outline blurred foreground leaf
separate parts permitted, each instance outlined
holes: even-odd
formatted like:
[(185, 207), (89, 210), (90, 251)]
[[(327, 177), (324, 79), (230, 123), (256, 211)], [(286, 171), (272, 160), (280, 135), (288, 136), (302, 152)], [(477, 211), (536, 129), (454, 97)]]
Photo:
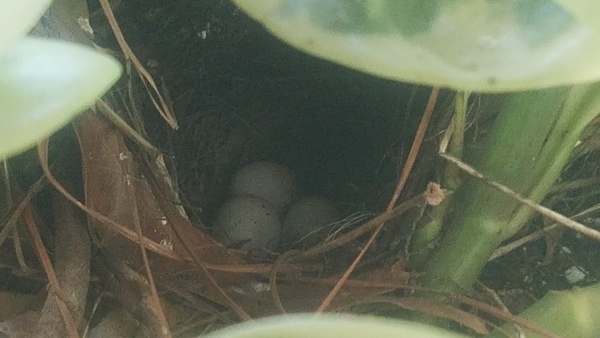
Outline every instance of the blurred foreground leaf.
[(90, 106), (106, 92), (116, 81), (120, 75), (121, 67), (113, 58), (90, 49), (60, 41), (53, 41), (35, 38), (24, 38), (0, 57), (0, 157), (8, 156), (32, 146), (41, 138), (46, 137), (66, 124), (77, 113)]
[(370, 0), (366, 1), (352, 0), (234, 0), (240, 7), (277, 36), (293, 46), (313, 55), (359, 70), (389, 79), (428, 85), (438, 85), (461, 90), (485, 92), (516, 91), (595, 81), (600, 77), (600, 24), (593, 24), (592, 13), (600, 13), (600, 3), (587, 0), (580, 0), (566, 8), (551, 0), (512, 1), (458, 0), (453, 1), (433, 0)]
[(38, 21), (53, 0), (4, 0), (0, 2), (0, 22), (2, 29), (0, 29), (0, 55), (4, 52), (16, 41), (27, 33)]
[(407, 337), (416, 338), (464, 338), (468, 337), (423, 324), (398, 320), (385, 319), (369, 316), (321, 314), (295, 314), (291, 315), (273, 317), (234, 325), (209, 335), (208, 338), (300, 338), (308, 337), (317, 338), (345, 337), (354, 338), (372, 337), (385, 338)]

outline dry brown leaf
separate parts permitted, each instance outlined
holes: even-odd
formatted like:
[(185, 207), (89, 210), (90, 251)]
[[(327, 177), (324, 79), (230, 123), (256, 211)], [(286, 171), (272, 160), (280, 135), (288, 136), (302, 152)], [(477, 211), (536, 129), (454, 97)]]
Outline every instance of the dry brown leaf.
[(176, 257), (181, 257), (183, 261), (174, 261), (171, 256), (149, 256), (153, 274), (158, 283), (176, 280), (182, 288), (186, 288), (215, 302), (227, 305), (243, 317), (245, 312), (236, 306), (222, 290), (218, 284), (230, 285), (246, 275), (221, 272), (216, 277), (209, 273), (204, 265), (239, 265), (241, 261), (230, 254), (210, 236), (191, 224), (172, 202), (170, 186), (164, 181), (159, 179), (156, 168), (152, 168), (152, 162), (140, 167), (133, 154), (128, 148), (121, 133), (104, 120), (93, 114), (88, 114), (77, 120), (75, 127), (81, 148), (86, 206), (123, 227), (118, 233), (111, 227), (105, 227), (105, 222), (94, 218), (92, 222), (93, 227), (98, 233), (100, 244), (108, 254), (132, 266), (142, 267), (143, 262), (139, 247), (131, 238), (136, 219), (139, 219), (142, 234), (153, 243), (160, 243), (163, 249)]
[(0, 304), (3, 304), (0, 307), (0, 322), (4, 321), (21, 314), (26, 312), (26, 311), (36, 299), (36, 295), (22, 294), (11, 292), (0, 292)]

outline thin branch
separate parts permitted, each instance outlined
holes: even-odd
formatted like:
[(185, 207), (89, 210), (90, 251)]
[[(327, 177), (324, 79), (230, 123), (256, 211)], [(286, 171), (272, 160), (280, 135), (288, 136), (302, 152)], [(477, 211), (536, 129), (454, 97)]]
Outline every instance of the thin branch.
[[(385, 213), (391, 213), (407, 181), (415, 162), (421, 146), (435, 106), (439, 92), (439, 87), (433, 87), (427, 104), (419, 125), (403, 170), (395, 191)], [(386, 223), (382, 222), (378, 224), (374, 222), (377, 226), (375, 230), (352, 263), (345, 272), (334, 287), (326, 297), (316, 311), (318, 313), (323, 312), (339, 292), (349, 277), (373, 243), (383, 228)], [(419, 196), (425, 196), (424, 193)]]
[(127, 59), (131, 60), (136, 70), (140, 76), (146, 88), (150, 87), (151, 90), (148, 90), (149, 96), (155, 107), (166, 122), (174, 129), (178, 129), (177, 121), (170, 106), (160, 92), (154, 80), (150, 74), (142, 64), (126, 41), (112, 10), (109, 0), (100, 0), (100, 4), (105, 14), (118, 43)]
[(428, 101), (414, 139), (408, 156), (402, 172), (401, 177), (397, 185), (394, 193), (387, 209), (389, 211), (394, 207), (405, 185), (409, 175), (416, 160), (416, 158), (425, 135), (426, 130), (433, 112), (439, 92), (439, 87), (433, 87)]
[(439, 155), (450, 162), (456, 165), (471, 176), (478, 178), (490, 186), (508, 195), (518, 201), (530, 207), (542, 215), (554, 221), (593, 239), (600, 240), (600, 232), (594, 229), (588, 227), (546, 207), (540, 205), (520, 195), (509, 188), (485, 176), (472, 167), (468, 165), (456, 158), (445, 153), (440, 153)]
[(162, 337), (171, 338), (172, 334), (160, 300), (148, 258), (147, 251), (140, 239), (144, 237), (143, 236), (141, 224), (138, 212), (138, 208), (136, 198), (136, 194), (134, 193), (132, 185), (128, 185), (129, 195), (132, 196), (131, 200), (133, 212), (133, 217), (135, 229), (139, 237), (139, 244), (149, 285), (153, 305), (151, 309), (155, 317), (158, 321), (159, 333)]
[(119, 224), (98, 212), (87, 207), (68, 192), (56, 179), (50, 171), (47, 160), (48, 146), (48, 140), (44, 140), (38, 144), (38, 154), (41, 166), (46, 177), (50, 183), (70, 201), (89, 215), (95, 219), (101, 222), (112, 230), (120, 234), (135, 243), (140, 242), (147, 248), (163, 256), (176, 260), (182, 260), (182, 258), (174, 252), (144, 236), (140, 238), (136, 232)]
[(32, 213), (31, 207), (27, 206), (24, 213), (25, 221), (36, 248), (43, 268), (48, 278), (48, 281), (50, 285), (50, 294), (54, 293), (57, 305), (62, 316), (68, 333), (71, 338), (77, 338), (79, 337), (74, 319), (67, 305), (59, 295), (64, 293), (60, 287), (58, 278), (37, 228)]

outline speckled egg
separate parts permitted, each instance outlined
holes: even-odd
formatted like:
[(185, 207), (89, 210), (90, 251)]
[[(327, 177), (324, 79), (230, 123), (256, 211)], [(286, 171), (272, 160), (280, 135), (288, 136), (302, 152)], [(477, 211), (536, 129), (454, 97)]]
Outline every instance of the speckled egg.
[(294, 190), (295, 180), (292, 172), (284, 166), (271, 162), (259, 161), (261, 162), (254, 162), (244, 166), (234, 175), (231, 186), (231, 194), (235, 196), (252, 195), (263, 198), (279, 211), (282, 212), (291, 202), (294, 195)]
[(341, 217), (339, 212), (331, 202), (324, 198), (320, 197), (301, 198), (291, 206), (284, 219), (282, 233), (283, 240), (287, 243), (296, 242), (308, 236), (306, 243), (315, 244), (326, 238), (328, 231), (314, 232), (322, 227), (340, 220)]
[(226, 201), (219, 210), (216, 218), (214, 234), (215, 238), (225, 245), (240, 244), (243, 249), (260, 249), (271, 248), (277, 245), (279, 241), (281, 229), (281, 223), (278, 212), (273, 206), (261, 197), (250, 195), (238, 196)]

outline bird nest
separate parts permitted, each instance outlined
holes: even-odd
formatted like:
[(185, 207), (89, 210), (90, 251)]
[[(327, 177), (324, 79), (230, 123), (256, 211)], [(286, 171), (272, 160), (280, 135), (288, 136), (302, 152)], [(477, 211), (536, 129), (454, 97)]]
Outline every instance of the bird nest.
[[(40, 195), (54, 203), (51, 208), (37, 204), (43, 219), (65, 219), (65, 214), (50, 215), (53, 211), (82, 208), (91, 225), (94, 251), (89, 269), (94, 279), (90, 293), (96, 300), (83, 303), (90, 326), (106, 320), (125, 320), (144, 335), (161, 332), (168, 325), (176, 335), (191, 336), (245, 319), (289, 312), (338, 311), (388, 313), (399, 308), (432, 312), (437, 310), (398, 300), (394, 291), (412, 289), (410, 282), (418, 273), (410, 272), (409, 245), (414, 228), (431, 212), (425, 191), (439, 198), (442, 192), (435, 184), (443, 174), (444, 164), (436, 155), (454, 107), (452, 93), (441, 91), (415, 163), (398, 201), (390, 205), (432, 89), (380, 79), (303, 54), (276, 39), (227, 1), (186, 1), (114, 1), (115, 21), (138, 59), (123, 60), (131, 70), (107, 98), (54, 139), (42, 166), (54, 187), (68, 186), (61, 194), (72, 196), (71, 204), (53, 195)], [(224, 247), (212, 237), (217, 210), (229, 196), (231, 178), (240, 167), (259, 160), (283, 164), (295, 174), (299, 196), (321, 196), (332, 202), (344, 217), (322, 229), (322, 240), (308, 245), (280, 245), (268, 250), (241, 250), (235, 246)], [(550, 255), (540, 243), (530, 247), (530, 261), (522, 262), (525, 256), (515, 253), (494, 262), (481, 279), (523, 301), (523, 293), (509, 293), (516, 289), (537, 297), (546, 291), (541, 287), (529, 289), (521, 283), (523, 275), (510, 265), (527, 266)], [(497, 107), (499, 96), (479, 96), (470, 109), (467, 143), (476, 149)], [(101, 8), (89, 8), (97, 44), (114, 51), (121, 51)], [(566, 173), (575, 177), (590, 175), (596, 155), (590, 155), (587, 162), (573, 164)], [(40, 174), (41, 168), (29, 168), (26, 155), (11, 162), (22, 168), (26, 179)], [(568, 190), (553, 197), (559, 206), (584, 199)], [(543, 274), (545, 281), (563, 267), (560, 262)], [(149, 71), (145, 81), (133, 69)], [(541, 220), (534, 219), (532, 227), (542, 227)], [(485, 300), (485, 292), (473, 294)], [(22, 281), (14, 275), (6, 280)], [(59, 244), (68, 240), (56, 237)], [(467, 325), (460, 317), (452, 318)]]

